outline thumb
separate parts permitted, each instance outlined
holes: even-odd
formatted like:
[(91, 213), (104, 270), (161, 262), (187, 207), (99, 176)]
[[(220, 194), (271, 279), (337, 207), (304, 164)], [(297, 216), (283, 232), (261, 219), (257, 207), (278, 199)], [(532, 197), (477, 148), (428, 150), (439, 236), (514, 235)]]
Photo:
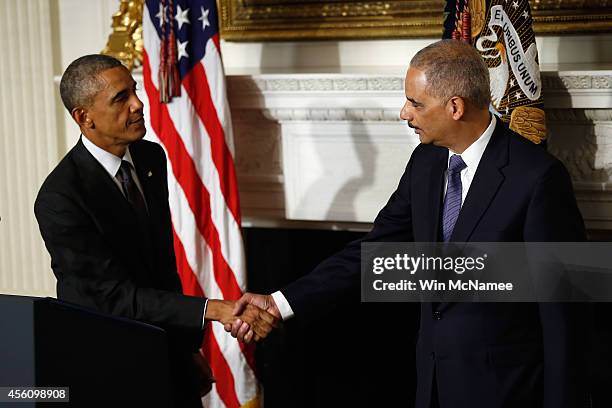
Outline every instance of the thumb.
[(232, 312), (234, 316), (237, 316), (241, 314), (249, 303), (251, 297), (251, 293), (245, 293), (240, 299), (236, 301)]

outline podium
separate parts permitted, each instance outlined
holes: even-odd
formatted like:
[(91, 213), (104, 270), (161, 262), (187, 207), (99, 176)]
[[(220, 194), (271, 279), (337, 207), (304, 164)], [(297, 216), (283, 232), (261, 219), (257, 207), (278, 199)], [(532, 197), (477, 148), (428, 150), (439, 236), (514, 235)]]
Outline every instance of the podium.
[[(9, 406), (30, 407), (60, 406), (65, 407), (171, 407), (167, 340), (165, 331), (157, 327), (127, 319), (110, 316), (51, 298), (42, 298), (0, 295), (0, 387), (69, 387), (69, 403), (27, 402), (13, 403)], [(0, 407), (8, 405), (0, 401)]]

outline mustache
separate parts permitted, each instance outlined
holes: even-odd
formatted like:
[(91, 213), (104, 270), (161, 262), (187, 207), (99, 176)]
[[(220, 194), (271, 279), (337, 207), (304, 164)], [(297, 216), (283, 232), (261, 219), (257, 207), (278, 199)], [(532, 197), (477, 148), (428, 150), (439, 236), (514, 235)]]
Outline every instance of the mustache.
[(129, 121), (130, 124), (140, 121), (142, 119), (144, 119), (144, 115), (142, 114), (139, 115)]
[(409, 127), (413, 129), (419, 129), (419, 130), (421, 129), (417, 127), (412, 124), (411, 122), (407, 121), (408, 128)]

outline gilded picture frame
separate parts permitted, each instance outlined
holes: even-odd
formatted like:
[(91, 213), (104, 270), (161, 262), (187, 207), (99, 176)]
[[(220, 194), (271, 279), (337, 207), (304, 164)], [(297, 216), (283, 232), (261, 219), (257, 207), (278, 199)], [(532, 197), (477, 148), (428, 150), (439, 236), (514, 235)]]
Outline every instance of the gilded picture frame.
[[(365, 1), (324, 0), (219, 0), (221, 37), (229, 41), (274, 41), (362, 39), (440, 37), (442, 32), (444, 0)], [(612, 32), (612, 3), (608, 0), (530, 0), (536, 34), (571, 34)]]

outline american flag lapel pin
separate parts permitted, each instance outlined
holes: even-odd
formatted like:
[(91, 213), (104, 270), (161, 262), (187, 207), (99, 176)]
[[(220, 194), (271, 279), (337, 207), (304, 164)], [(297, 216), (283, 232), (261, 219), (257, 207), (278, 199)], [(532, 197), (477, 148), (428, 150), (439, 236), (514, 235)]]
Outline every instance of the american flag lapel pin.
[(150, 171), (146, 174), (148, 175), (146, 176), (150, 178), (152, 175), (153, 174), (152, 171)]

